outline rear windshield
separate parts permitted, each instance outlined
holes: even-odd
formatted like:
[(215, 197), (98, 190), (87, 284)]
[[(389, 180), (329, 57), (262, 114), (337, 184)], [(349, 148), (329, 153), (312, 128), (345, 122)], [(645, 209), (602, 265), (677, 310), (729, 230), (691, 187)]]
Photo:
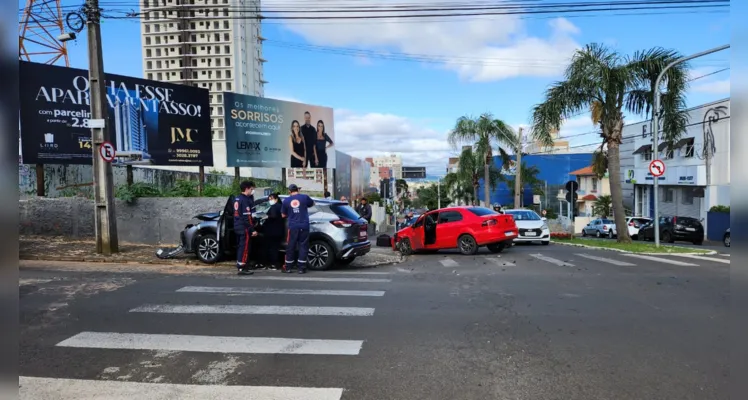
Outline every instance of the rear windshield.
[(613, 221), (608, 219), (604, 219), (600, 221), (604, 224), (612, 224), (615, 222)]
[(359, 220), (361, 217), (353, 208), (348, 205), (344, 204), (331, 204), (330, 207), (333, 212), (340, 217), (348, 219), (355, 221)]
[(676, 220), (678, 224), (680, 224), (690, 226), (696, 226), (700, 225), (700, 221), (696, 219), (688, 217), (676, 217)]
[(496, 215), (500, 214), (495, 211), (487, 208), (481, 207), (468, 207), (467, 210), (477, 216)]
[(507, 211), (504, 213), (512, 215), (515, 221), (534, 221), (541, 220), (541, 218), (538, 214), (533, 211), (527, 210), (523, 210), (521, 211)]

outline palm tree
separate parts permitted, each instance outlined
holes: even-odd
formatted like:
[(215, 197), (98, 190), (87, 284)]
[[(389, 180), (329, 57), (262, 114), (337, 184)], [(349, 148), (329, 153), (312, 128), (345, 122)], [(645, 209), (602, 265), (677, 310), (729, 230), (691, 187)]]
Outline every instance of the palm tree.
[(597, 199), (593, 205), (592, 210), (593, 215), (605, 218), (609, 217), (612, 213), (612, 199), (610, 195), (600, 195)]
[(444, 178), (444, 186), (452, 198), (456, 201), (461, 201), (465, 204), (473, 204), (474, 188), (473, 189), (472, 179), (462, 179), (458, 173), (450, 172)]
[(516, 153), (518, 137), (511, 126), (501, 120), (494, 118), (492, 114), (486, 113), (476, 118), (463, 116), (458, 119), (455, 127), (448, 137), (450, 144), (454, 147), (461, 143), (471, 143), (477, 156), (482, 159), (484, 186), (484, 200), (486, 205), (490, 205), (490, 184), (496, 185), (490, 178), (490, 168), (493, 164), (494, 146), (496, 146), (499, 155), (501, 155), (505, 166), (510, 161), (507, 152), (500, 146), (506, 146)]
[[(544, 195), (544, 182), (538, 178), (540, 171), (536, 166), (529, 166), (524, 162), (522, 162), (520, 168), (520, 173), (523, 192), (525, 186), (529, 186), (533, 194)], [(515, 193), (515, 183), (516, 176), (509, 178), (501, 174), (501, 180), (507, 183), (507, 184), (513, 197)], [(515, 204), (514, 207), (518, 208), (522, 206), (521, 204)]]
[[(475, 204), (479, 198), (478, 192), (480, 184), (480, 179), (484, 172), (488, 170), (486, 190), (496, 188), (498, 182), (501, 178), (501, 173), (492, 162), (486, 163), (487, 159), (482, 156), (478, 153), (474, 151), (472, 147), (465, 147), (459, 158), (457, 171), (455, 179), (459, 180), (463, 186), (467, 186), (472, 187), (472, 198)], [(490, 203), (490, 198), (487, 199)]]
[[(671, 62), (681, 57), (677, 52), (658, 48), (636, 53), (630, 57), (624, 57), (600, 44), (590, 44), (575, 53), (565, 72), (564, 80), (553, 85), (546, 91), (544, 102), (534, 107), (532, 121), (532, 135), (534, 139), (548, 147), (553, 145), (552, 131), (560, 129), (563, 121), (585, 111), (590, 111), (594, 123), (599, 126), (602, 143), (596, 155), (596, 174), (605, 173), (599, 169), (603, 167), (612, 172), (609, 175), (611, 190), (612, 206), (613, 210), (624, 210), (620, 171), (620, 147), (624, 122), (624, 111), (636, 114), (659, 113), (663, 123), (662, 133), (667, 143), (675, 142), (685, 130), (688, 116), (684, 113), (688, 66), (684, 63), (678, 64), (666, 72), (663, 88), (654, 88), (656, 76)], [(625, 223), (625, 213), (618, 212), (614, 214), (619, 242), (631, 242)], [(661, 110), (652, 110), (655, 90), (667, 90), (663, 97)]]

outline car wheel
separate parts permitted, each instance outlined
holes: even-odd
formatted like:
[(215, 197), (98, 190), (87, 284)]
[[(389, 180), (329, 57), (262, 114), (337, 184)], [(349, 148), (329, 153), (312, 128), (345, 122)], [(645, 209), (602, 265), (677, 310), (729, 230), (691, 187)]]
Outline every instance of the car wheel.
[(662, 240), (667, 243), (674, 243), (674, 241), (670, 232), (665, 231), (662, 236)]
[(196, 250), (195, 252), (198, 259), (202, 262), (209, 264), (213, 264), (219, 261), (220, 257), (220, 252), (218, 242), (214, 233), (201, 235), (196, 242)]
[(469, 234), (461, 235), (458, 241), (458, 245), (460, 252), (464, 255), (473, 255), (477, 253), (478, 247), (477, 243), (473, 237)]
[(587, 235), (586, 230), (584, 229), (582, 229), (582, 237), (586, 237)]
[(597, 238), (601, 238), (602, 236), (599, 230), (597, 230), (595, 234), (595, 235)]
[(608, 237), (611, 239), (615, 238), (614, 237), (614, 235), (611, 229), (608, 234)]
[(413, 252), (411, 244), (409, 238), (403, 238), (398, 244), (398, 249), (400, 253), (404, 256), (407, 256), (412, 254)]
[(725, 247), (730, 247), (730, 234), (728, 233), (724, 235), (723, 242), (723, 243)]
[(312, 270), (327, 270), (332, 266), (335, 261), (335, 256), (333, 248), (326, 241), (318, 240), (310, 243), (307, 262), (308, 268)]
[(499, 243), (495, 244), (489, 244), (487, 247), (490, 252), (495, 253), (501, 253), (506, 247), (504, 243)]

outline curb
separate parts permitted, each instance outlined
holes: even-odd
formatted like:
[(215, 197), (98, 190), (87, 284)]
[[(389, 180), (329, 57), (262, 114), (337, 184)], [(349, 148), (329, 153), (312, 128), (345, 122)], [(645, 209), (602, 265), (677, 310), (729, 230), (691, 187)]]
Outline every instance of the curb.
[(611, 251), (622, 253), (634, 254), (649, 255), (705, 255), (703, 256), (711, 255), (715, 255), (719, 253), (715, 251), (701, 252), (681, 252), (665, 253), (643, 252), (636, 252), (619, 249), (610, 248), (593, 246), (581, 244), (572, 243), (556, 242), (552, 240), (551, 241), (552, 244), (557, 244), (567, 246), (586, 248), (591, 248), (591, 249)]

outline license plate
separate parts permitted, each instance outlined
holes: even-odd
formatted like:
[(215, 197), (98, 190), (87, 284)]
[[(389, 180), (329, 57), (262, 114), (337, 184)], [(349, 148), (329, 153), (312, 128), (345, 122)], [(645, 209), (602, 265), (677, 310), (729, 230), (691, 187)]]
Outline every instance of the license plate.
[(536, 233), (534, 232), (527, 232), (526, 231), (525, 236), (531, 237), (535, 237), (536, 235)]
[(505, 234), (505, 236), (513, 236), (515, 235), (513, 231), (506, 231)]
[(359, 237), (363, 237), (361, 238), (367, 237), (367, 232), (365, 231), (361, 231)]
[(694, 231), (697, 229), (693, 228), (686, 228), (687, 231)]

